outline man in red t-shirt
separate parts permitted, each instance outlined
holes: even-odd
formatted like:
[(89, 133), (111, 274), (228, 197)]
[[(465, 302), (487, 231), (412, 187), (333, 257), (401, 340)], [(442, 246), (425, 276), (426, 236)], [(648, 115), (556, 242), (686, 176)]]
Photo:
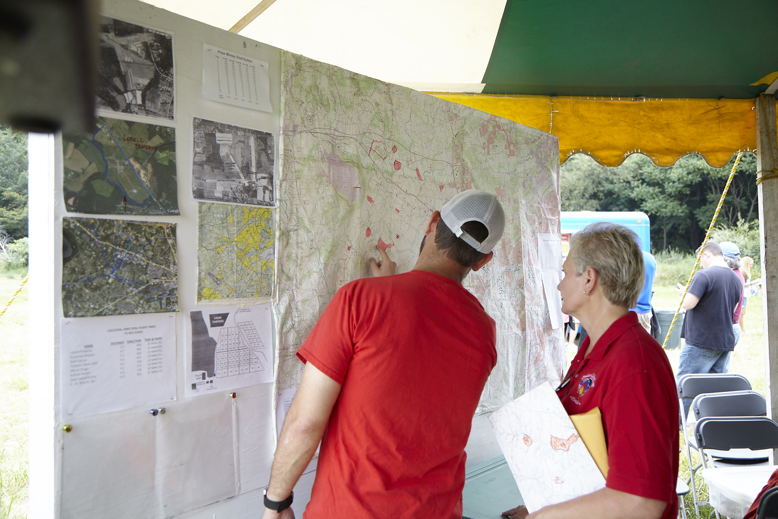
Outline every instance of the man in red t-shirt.
[(504, 226), (504, 213), (494, 194), (471, 190), (456, 195), (432, 215), (425, 229), (420, 254), (412, 272), (392, 276), (395, 265), (382, 250), (382, 263), (371, 261), (371, 270), (380, 277), (356, 280), (340, 288), (297, 354), (306, 364), (300, 386), (288, 414), (280, 436), (265, 497), (265, 518), (294, 518), (291, 507), (292, 490), (321, 440), (317, 474), (304, 518), (461, 518), (466, 445), (474, 412), (488, 376), (496, 362), (495, 325), (474, 296), (460, 285), (465, 276), (489, 263)]

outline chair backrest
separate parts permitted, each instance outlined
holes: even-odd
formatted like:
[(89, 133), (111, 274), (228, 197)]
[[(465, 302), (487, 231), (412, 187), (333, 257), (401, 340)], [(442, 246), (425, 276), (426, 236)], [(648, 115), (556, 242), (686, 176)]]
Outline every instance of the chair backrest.
[(765, 491), (760, 500), (757, 510), (756, 519), (774, 519), (778, 518), (778, 487), (773, 487)]
[(734, 392), (711, 393), (703, 393), (695, 396), (691, 406), (696, 420), (706, 417), (737, 416), (765, 416), (767, 413), (766, 401), (764, 397), (755, 391), (732, 391)]
[(707, 417), (699, 420), (695, 427), (695, 436), (699, 447), (703, 449), (727, 450), (734, 449), (744, 449), (759, 450), (773, 448), (778, 448), (778, 423), (767, 417)]
[(680, 399), (687, 400), (691, 400), (696, 396), (703, 393), (713, 393), (729, 391), (738, 391), (751, 390), (752, 387), (750, 383), (743, 375), (727, 373), (725, 374), (687, 374), (682, 376), (678, 382), (678, 395)]

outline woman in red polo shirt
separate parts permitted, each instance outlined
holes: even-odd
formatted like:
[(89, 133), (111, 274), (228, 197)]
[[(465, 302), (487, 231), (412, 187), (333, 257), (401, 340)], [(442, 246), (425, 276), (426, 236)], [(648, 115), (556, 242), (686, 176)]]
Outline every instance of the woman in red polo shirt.
[(678, 408), (673, 373), (664, 351), (639, 323), (636, 314), (627, 309), (634, 307), (643, 283), (643, 261), (636, 235), (626, 227), (608, 223), (595, 223), (573, 235), (569, 254), (563, 266), (564, 277), (558, 286), (563, 302), (562, 311), (577, 318), (589, 333), (556, 391), (568, 414), (579, 414), (599, 406), (607, 443), (609, 468), (604, 489), (561, 503), (543, 508), (529, 515), (522, 507), (503, 513), (503, 517), (541, 519), (584, 517), (669, 519), (677, 517), (678, 503), (675, 491), (678, 469)]

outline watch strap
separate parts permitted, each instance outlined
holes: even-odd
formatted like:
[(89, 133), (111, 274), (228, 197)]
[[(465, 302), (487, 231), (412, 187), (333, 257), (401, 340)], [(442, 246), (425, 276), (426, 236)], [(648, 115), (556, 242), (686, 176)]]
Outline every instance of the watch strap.
[(293, 492), (285, 499), (281, 501), (275, 501), (267, 497), (266, 491), (265, 490), (264, 501), (264, 506), (269, 509), (278, 512), (280, 512), (290, 507), (293, 501)]

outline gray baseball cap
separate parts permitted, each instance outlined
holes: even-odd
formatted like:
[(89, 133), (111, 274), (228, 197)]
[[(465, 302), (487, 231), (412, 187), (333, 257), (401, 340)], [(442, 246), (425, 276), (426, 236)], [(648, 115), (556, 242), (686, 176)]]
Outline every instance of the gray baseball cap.
[[(482, 191), (472, 189), (460, 193), (456, 195), (443, 205), (441, 211), (441, 218), (448, 228), (457, 236), (479, 252), (486, 254), (492, 251), (502, 236), (504, 229), (505, 219), (503, 209), (495, 195)], [(488, 235), (481, 243), (462, 229), (462, 225), (472, 221), (478, 221), (486, 227)]]
[(738, 245), (733, 242), (724, 241), (726, 242), (720, 242), (719, 245), (722, 251), (723, 256), (733, 258), (739, 258), (741, 253), (740, 249), (739, 249)]

